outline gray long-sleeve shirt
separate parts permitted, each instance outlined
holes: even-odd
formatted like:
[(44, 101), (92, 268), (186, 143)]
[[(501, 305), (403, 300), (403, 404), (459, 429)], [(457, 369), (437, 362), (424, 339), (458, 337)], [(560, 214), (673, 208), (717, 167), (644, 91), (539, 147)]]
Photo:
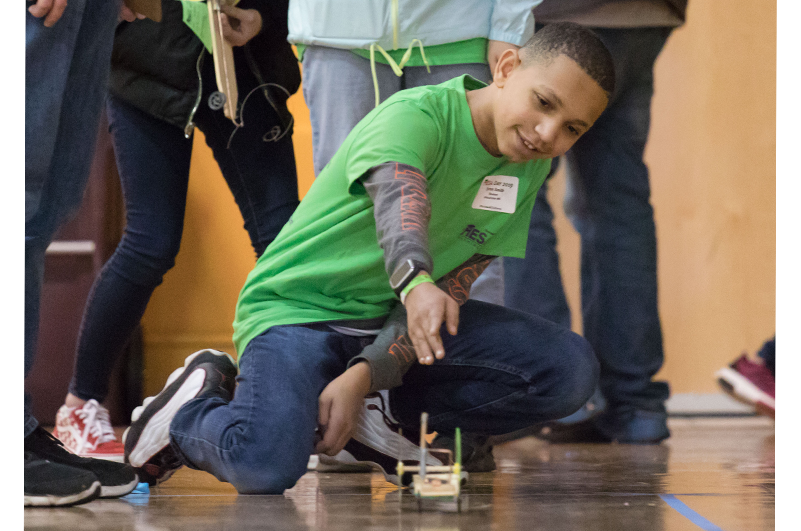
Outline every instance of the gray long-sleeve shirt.
[[(428, 246), (428, 227), (431, 207), (427, 192), (427, 179), (421, 170), (408, 165), (393, 162), (389, 162), (373, 167), (362, 180), (366, 190), (374, 204), (374, 213), (379, 244), (384, 251), (384, 257), (387, 274), (391, 276), (399, 264), (411, 259), (424, 264), (429, 272), (433, 270), (433, 261)], [(398, 302), (389, 315), (374, 342), (349, 362), (348, 367), (365, 360), (370, 366), (371, 378), (371, 392), (394, 387), (401, 385), (403, 376), (418, 359), (408, 333), (406, 308)], [(437, 286), (451, 296), (460, 306), (468, 299), (471, 285), (494, 257), (475, 254), (472, 258), (437, 281)]]

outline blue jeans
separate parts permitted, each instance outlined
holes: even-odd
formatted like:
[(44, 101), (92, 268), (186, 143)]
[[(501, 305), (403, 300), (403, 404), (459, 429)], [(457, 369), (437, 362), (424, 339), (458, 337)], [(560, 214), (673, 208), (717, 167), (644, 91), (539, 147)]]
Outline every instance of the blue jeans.
[[(474, 434), (503, 434), (572, 413), (589, 398), (597, 382), (598, 365), (585, 339), (544, 319), (471, 299), (461, 307), (459, 333), (454, 337), (441, 330), (446, 357), (430, 366), (414, 365), (405, 375), (402, 386), (390, 390), (390, 411), (405, 429), (418, 430), (421, 411), (428, 411), (430, 430), (452, 430), (457, 427)], [(240, 359), (240, 373), (234, 398), (229, 403), (218, 397), (192, 399), (180, 409), (170, 425), (171, 444), (187, 466), (210, 472), (220, 480), (232, 483), (240, 493), (280, 493), (291, 487), (305, 473), (309, 455), (313, 453), (318, 414), (318, 398), (325, 386), (344, 371), (348, 361), (375, 339), (346, 336), (319, 324), (311, 326), (277, 326), (250, 341)]]
[[(315, 175), (319, 174), (334, 155), (350, 132), (375, 106), (375, 98), (370, 61), (348, 50), (321, 46), (307, 46), (303, 56), (303, 92), (310, 114)], [(388, 64), (375, 63), (381, 102), (402, 89), (438, 84), (459, 76), (466, 74), (486, 83), (491, 82), (492, 76), (487, 63), (473, 63), (431, 66), (430, 74), (424, 66), (405, 67), (401, 77), (396, 76)], [(504, 305), (503, 262), (499, 259), (493, 261), (474, 283), (471, 290), (471, 298), (500, 305)]]
[[(124, 195), (126, 211), (126, 227), (119, 245), (96, 279), (87, 302), (78, 339), (75, 369), (69, 392), (82, 399), (103, 401), (106, 397), (111, 370), (139, 323), (153, 292), (173, 265), (181, 244), (193, 140), (185, 138), (183, 130), (148, 114), (110, 94), (108, 101), (109, 124)], [(234, 127), (221, 110), (214, 111), (209, 108), (204, 97), (194, 119), (206, 140), (238, 205), (257, 258), (264, 252), (294, 211), (298, 203), (297, 175), (291, 134), (275, 143), (262, 140), (279, 121), (279, 117), (259, 91), (247, 100), (243, 115), (245, 126), (236, 132), (228, 150), (227, 145)], [(216, 90), (212, 59), (207, 55), (203, 67), (204, 95)], [(240, 93), (244, 96), (258, 83), (249, 71), (239, 73)]]
[[(611, 412), (639, 410), (655, 413), (662, 425), (666, 416), (664, 402), (670, 393), (667, 383), (650, 381), (663, 364), (662, 336), (657, 305), (657, 263), (654, 215), (650, 202), (649, 174), (643, 158), (650, 122), (650, 106), (653, 89), (653, 64), (670, 32), (670, 28), (616, 29), (593, 29), (612, 53), (616, 71), (616, 88), (608, 107), (592, 128), (584, 134), (564, 157), (568, 182), (565, 210), (581, 237), (581, 293), (584, 335), (592, 346), (601, 364), (600, 388)], [(505, 296), (507, 306), (540, 316), (566, 327), (570, 327), (570, 314), (560, 277), (552, 210), (547, 201), (545, 185), (538, 195), (532, 215), (525, 259), (505, 259)]]
[[(117, 23), (120, 2), (113, 0), (71, 0), (59, 21), (51, 28), (43, 27), (43, 21), (26, 12), (25, 133), (25, 345), (25, 376), (33, 365), (38, 334), (40, 299), (43, 279), (45, 252), (58, 228), (75, 213), (81, 201), (90, 170), (101, 108), (107, 82), (114, 29)], [(25, 397), (25, 435), (29, 435), (38, 424), (30, 412), (30, 396)], [(27, 1), (26, 8), (33, 2)]]

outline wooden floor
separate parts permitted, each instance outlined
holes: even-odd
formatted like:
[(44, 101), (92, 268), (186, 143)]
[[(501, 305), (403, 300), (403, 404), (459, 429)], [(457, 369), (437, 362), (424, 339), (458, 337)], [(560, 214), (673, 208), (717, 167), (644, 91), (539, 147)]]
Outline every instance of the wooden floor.
[(242, 530), (261, 529), (288, 531), (334, 530), (549, 530), (679, 531), (698, 529), (732, 531), (774, 530), (775, 479), (773, 422), (762, 417), (726, 419), (670, 419), (671, 438), (660, 446), (602, 445), (551, 445), (530, 437), (495, 447), (498, 471), (471, 475), (463, 494), (466, 506), (461, 514), (444, 510), (418, 511), (410, 493), (402, 495), (379, 474), (341, 474), (310, 472), (282, 496), (238, 496), (233, 488), (205, 473), (181, 468), (171, 479), (147, 493), (133, 494), (118, 500), (99, 500), (78, 507), (59, 509), (28, 509), (24, 511), (26, 529), (128, 530), (149, 531), (172, 530)]

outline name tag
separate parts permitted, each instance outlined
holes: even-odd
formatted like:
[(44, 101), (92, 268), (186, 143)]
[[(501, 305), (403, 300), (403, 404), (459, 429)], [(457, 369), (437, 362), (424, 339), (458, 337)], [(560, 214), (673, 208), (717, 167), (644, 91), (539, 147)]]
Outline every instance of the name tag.
[(477, 209), (501, 212), (510, 214), (515, 212), (517, 199), (519, 178), (512, 176), (495, 175), (486, 177), (483, 181), (477, 194), (472, 204), (472, 208)]

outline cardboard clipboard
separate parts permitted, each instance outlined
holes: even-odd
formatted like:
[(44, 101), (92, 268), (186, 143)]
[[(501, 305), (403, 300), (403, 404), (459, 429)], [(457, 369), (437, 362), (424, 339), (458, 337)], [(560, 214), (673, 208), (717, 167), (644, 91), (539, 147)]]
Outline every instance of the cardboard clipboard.
[(234, 5), (237, 0), (207, 0), (212, 41), (214, 66), (218, 91), (224, 95), (223, 114), (236, 124), (236, 113), (238, 98), (238, 90), (234, 67), (234, 62), (232, 46), (224, 38), (222, 34), (220, 5)]
[(156, 22), (160, 22), (162, 18), (162, 9), (161, 0), (124, 0), (124, 4), (134, 12), (142, 14)]

